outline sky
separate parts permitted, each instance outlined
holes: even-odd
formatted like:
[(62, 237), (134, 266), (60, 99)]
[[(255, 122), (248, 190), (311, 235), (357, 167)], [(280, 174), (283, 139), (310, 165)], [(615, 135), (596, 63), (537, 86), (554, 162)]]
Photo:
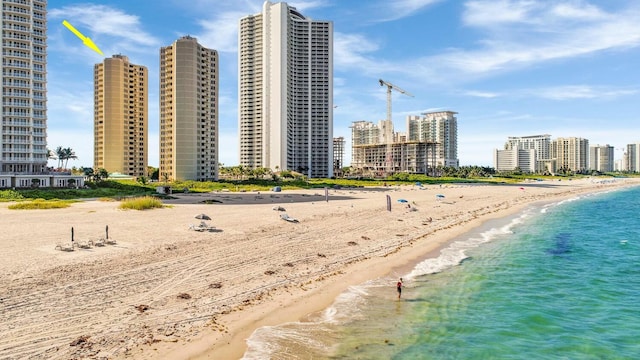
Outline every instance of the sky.
[[(386, 87), (380, 85), (379, 79), (389, 82), (413, 96), (394, 91), (392, 98), (392, 115), (395, 131), (406, 131), (406, 117), (432, 111), (456, 111), (458, 121), (458, 156), (460, 165), (493, 166), (493, 149), (502, 149), (508, 137), (548, 134), (552, 137), (580, 137), (588, 139), (589, 143), (615, 146), (616, 159), (621, 158), (626, 144), (640, 142), (640, 1), (611, 0), (303, 0), (287, 2), (309, 18), (333, 21), (334, 27), (334, 137), (343, 136), (347, 144), (346, 164), (350, 163), (351, 123), (364, 120), (377, 123), (386, 117)], [(79, 158), (68, 165), (93, 167), (93, 65), (115, 54), (127, 55), (132, 63), (146, 66), (149, 71), (149, 166), (159, 166), (159, 49), (186, 35), (196, 37), (203, 46), (217, 50), (219, 54), (219, 161), (226, 166), (238, 165), (239, 157), (237, 102), (238, 26), (240, 17), (261, 13), (263, 0), (119, 0), (89, 1), (57, 0), (48, 3), (48, 148), (71, 147)], [(61, 23), (67, 21), (104, 51), (102, 56), (87, 47)]]

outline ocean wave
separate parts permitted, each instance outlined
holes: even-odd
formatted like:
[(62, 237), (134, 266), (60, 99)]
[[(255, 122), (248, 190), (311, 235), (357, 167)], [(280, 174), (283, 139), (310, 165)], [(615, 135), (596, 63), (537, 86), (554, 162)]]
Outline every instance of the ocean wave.
[(274, 358), (285, 359), (314, 358), (314, 354), (325, 354), (329, 352), (333, 330), (336, 326), (341, 326), (348, 322), (360, 319), (361, 307), (366, 305), (366, 298), (369, 294), (368, 288), (381, 285), (375, 279), (360, 285), (351, 286), (337, 297), (331, 306), (323, 311), (311, 315), (304, 321), (293, 322), (272, 326), (266, 326), (256, 329), (252, 335), (247, 339), (247, 349), (242, 360), (253, 360)]
[(414, 269), (408, 274), (404, 276), (408, 279), (413, 279), (420, 276), (442, 272), (447, 269), (460, 264), (469, 257), (466, 252), (481, 245), (492, 241), (500, 237), (512, 234), (514, 227), (524, 222), (524, 219), (530, 216), (530, 212), (526, 211), (519, 216), (514, 218), (506, 225), (499, 227), (495, 227), (476, 235), (452, 242), (449, 246), (443, 249), (438, 257), (426, 259), (414, 267)]
[(297, 322), (295, 323), (289, 323), (276, 326), (266, 326), (256, 329), (247, 342), (248, 348), (242, 359), (245, 360), (258, 360), (275, 358), (282, 359), (295, 359), (304, 358), (303, 353), (324, 353), (328, 351), (328, 345), (322, 341), (320, 336), (310, 336), (310, 333), (320, 330), (314, 323), (307, 323)]

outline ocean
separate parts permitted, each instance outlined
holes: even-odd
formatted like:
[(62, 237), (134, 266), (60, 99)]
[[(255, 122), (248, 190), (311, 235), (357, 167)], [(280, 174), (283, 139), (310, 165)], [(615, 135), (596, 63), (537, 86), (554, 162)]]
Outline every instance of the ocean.
[[(634, 359), (640, 358), (640, 228), (637, 223), (640, 212), (640, 186), (610, 192), (585, 195), (555, 203), (533, 205), (516, 216), (487, 222), (479, 228), (458, 238), (436, 258), (423, 260), (408, 274), (394, 274), (352, 287), (337, 298), (331, 307), (302, 321), (257, 329), (249, 339), (245, 359)], [(395, 286), (399, 276), (405, 281), (402, 299), (398, 301)]]

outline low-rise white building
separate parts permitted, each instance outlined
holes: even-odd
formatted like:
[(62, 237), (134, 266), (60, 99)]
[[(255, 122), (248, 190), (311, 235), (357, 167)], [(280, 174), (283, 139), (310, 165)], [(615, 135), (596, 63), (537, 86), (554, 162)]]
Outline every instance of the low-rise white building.
[(513, 171), (517, 169), (526, 173), (532, 173), (536, 172), (536, 149), (512, 149), (502, 150), (494, 149), (494, 166), (497, 171)]
[(0, 174), (0, 188), (79, 188), (84, 187), (84, 177), (81, 175), (72, 175), (57, 173), (49, 173), (47, 174)]

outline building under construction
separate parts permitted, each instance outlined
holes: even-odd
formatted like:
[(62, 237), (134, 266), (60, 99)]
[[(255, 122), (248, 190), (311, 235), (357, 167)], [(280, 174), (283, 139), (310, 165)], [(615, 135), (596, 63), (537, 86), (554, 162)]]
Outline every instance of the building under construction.
[(342, 176), (342, 169), (344, 165), (345, 143), (344, 137), (333, 137), (333, 146), (334, 176)]
[(409, 141), (397, 142), (389, 144), (352, 144), (352, 156), (351, 167), (359, 173), (363, 175), (376, 176), (382, 176), (400, 172), (422, 174), (429, 175), (433, 174), (433, 169), (436, 162), (436, 143), (430, 142)]
[(386, 86), (387, 94), (387, 117), (377, 125), (366, 121), (355, 121), (351, 127), (352, 131), (352, 154), (351, 167), (357, 173), (367, 176), (386, 176), (401, 172), (430, 175), (434, 176), (436, 166), (458, 166), (457, 151), (457, 123), (456, 112), (448, 111), (443, 111), (423, 113), (422, 116), (407, 116), (407, 133), (395, 133), (393, 128), (392, 113), (392, 89), (413, 98), (413, 95), (391, 83), (380, 79), (380, 86)]
[(407, 133), (393, 132), (393, 123), (387, 120), (380, 121), (379, 125), (365, 121), (357, 121), (352, 124), (352, 158), (351, 165), (354, 170), (362, 175), (379, 176), (385, 176), (400, 172), (430, 175), (434, 176), (436, 167), (458, 167), (457, 150), (457, 122), (456, 113), (451, 111), (434, 112), (424, 113), (420, 116), (407, 116)]

